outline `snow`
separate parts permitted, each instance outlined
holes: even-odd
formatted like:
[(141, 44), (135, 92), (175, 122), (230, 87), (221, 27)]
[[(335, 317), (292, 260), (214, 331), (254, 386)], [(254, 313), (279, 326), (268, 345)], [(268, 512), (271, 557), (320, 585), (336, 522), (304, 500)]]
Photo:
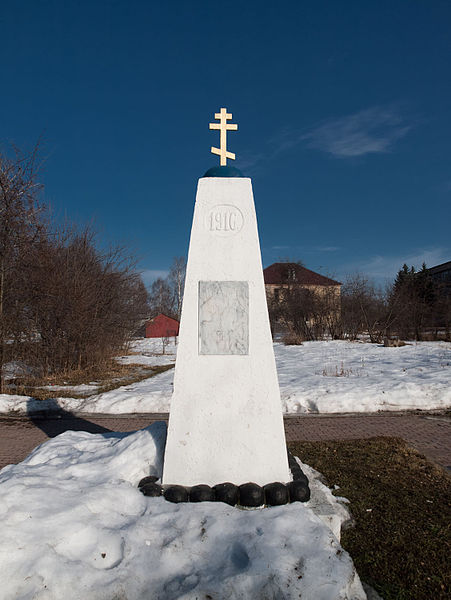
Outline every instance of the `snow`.
[[(351, 560), (330, 530), (313, 511), (314, 502), (246, 511), (220, 503), (172, 504), (161, 498), (145, 498), (135, 486), (142, 477), (151, 474), (161, 477), (166, 428), (160, 421), (141, 431), (126, 433), (91, 434), (84, 432), (66, 432), (37, 447), (22, 463), (5, 467), (0, 473), (0, 516), (2, 523), (2, 543), (0, 547), (0, 572), (2, 583), (2, 597), (39, 600), (128, 600), (147, 599), (160, 600), (206, 598), (225, 599), (302, 598), (314, 600), (364, 599), (365, 595)], [(312, 482), (312, 497), (317, 486)]]
[(451, 344), (444, 342), (421, 342), (395, 348), (375, 344), (341, 341), (307, 342), (301, 346), (286, 346), (276, 343), (275, 350), (283, 408), (286, 413), (325, 413), (368, 412), (419, 409), (441, 409), (451, 406)]
[[(274, 344), (283, 411), (287, 413), (332, 413), (369, 412), (418, 409), (423, 410), (445, 409), (451, 407), (451, 342), (419, 342), (397, 348), (388, 348), (375, 344), (341, 341), (307, 342), (300, 346), (285, 346), (279, 343)], [(83, 398), (57, 398), (42, 402), (25, 396), (0, 395), (0, 412), (16, 412), (21, 413), (54, 409), (56, 401), (63, 410), (75, 412), (100, 413), (130, 413), (169, 412), (174, 373), (172, 369), (148, 379), (107, 392)], [(162, 341), (158, 339), (136, 340), (132, 348), (134, 354), (118, 360), (150, 365), (171, 364), (175, 359), (176, 346), (172, 340), (165, 350), (168, 354), (162, 355)]]
[(175, 363), (175, 359), (177, 350), (177, 346), (173, 338), (168, 339), (162, 338), (148, 338), (133, 341), (130, 347), (130, 355), (119, 357), (116, 359), (122, 364), (139, 364), (149, 366), (161, 366)]

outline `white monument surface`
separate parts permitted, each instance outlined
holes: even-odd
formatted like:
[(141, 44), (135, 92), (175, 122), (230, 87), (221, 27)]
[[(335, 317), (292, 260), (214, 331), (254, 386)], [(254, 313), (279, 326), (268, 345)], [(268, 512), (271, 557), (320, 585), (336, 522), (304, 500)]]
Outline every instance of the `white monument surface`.
[[(185, 485), (253, 482), (262, 485), (276, 481), (286, 482), (290, 480), (280, 396), (268, 315), (252, 186), (250, 178), (225, 176), (215, 177), (199, 178), (190, 242), (178, 346), (163, 472), (163, 484)], [(235, 156), (225, 150), (225, 136), (221, 132), (221, 164), (225, 153), (229, 159)], [(224, 124), (232, 116), (223, 109), (216, 116)]]

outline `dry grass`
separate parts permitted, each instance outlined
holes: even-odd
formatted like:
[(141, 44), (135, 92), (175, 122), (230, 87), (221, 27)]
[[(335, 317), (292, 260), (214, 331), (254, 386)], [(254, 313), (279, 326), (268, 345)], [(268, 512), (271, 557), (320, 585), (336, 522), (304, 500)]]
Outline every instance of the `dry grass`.
[(446, 600), (451, 597), (451, 568), (449, 559), (451, 552), (450, 510), (451, 506), (451, 478), (440, 468), (434, 465), (399, 438), (375, 438), (364, 440), (289, 444), (290, 451), (325, 475), (330, 486), (339, 485), (337, 494), (350, 499), (350, 509), (356, 522), (355, 527), (343, 532), (342, 545), (350, 554), (362, 579), (374, 587), (385, 600)]
[[(57, 397), (87, 398), (93, 394), (103, 393), (126, 385), (130, 385), (161, 373), (174, 367), (174, 365), (152, 366), (133, 364), (122, 365), (112, 360), (110, 363), (99, 368), (83, 371), (73, 371), (53, 377), (15, 380), (14, 386), (7, 389), (6, 393), (26, 395), (41, 400)], [(62, 389), (58, 386), (77, 386), (84, 384), (94, 384), (96, 388), (83, 393)], [(51, 386), (44, 389), (43, 386)], [(52, 389), (53, 385), (57, 389)]]

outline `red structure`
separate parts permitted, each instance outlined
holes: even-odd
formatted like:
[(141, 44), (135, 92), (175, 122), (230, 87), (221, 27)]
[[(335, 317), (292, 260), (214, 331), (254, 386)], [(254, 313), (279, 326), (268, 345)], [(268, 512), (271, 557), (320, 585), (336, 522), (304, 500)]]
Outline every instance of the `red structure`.
[(179, 321), (178, 321), (163, 314), (160, 314), (155, 317), (149, 320), (145, 325), (145, 338), (168, 337), (177, 336), (179, 332)]

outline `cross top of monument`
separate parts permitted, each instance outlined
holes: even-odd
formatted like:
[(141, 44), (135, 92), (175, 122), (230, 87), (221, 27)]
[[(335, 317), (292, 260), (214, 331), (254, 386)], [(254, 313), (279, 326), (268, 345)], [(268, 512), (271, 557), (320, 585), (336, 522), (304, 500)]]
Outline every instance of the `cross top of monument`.
[(227, 108), (221, 108), (219, 113), (215, 113), (215, 119), (221, 121), (218, 123), (209, 123), (209, 129), (220, 129), (220, 148), (211, 147), (211, 151), (212, 153), (220, 156), (220, 166), (226, 166), (227, 162), (227, 159), (235, 160), (235, 154), (231, 152), (227, 151), (227, 138), (226, 140), (227, 130), (238, 130), (238, 124), (227, 123), (227, 120), (232, 120), (232, 114), (227, 112)]

